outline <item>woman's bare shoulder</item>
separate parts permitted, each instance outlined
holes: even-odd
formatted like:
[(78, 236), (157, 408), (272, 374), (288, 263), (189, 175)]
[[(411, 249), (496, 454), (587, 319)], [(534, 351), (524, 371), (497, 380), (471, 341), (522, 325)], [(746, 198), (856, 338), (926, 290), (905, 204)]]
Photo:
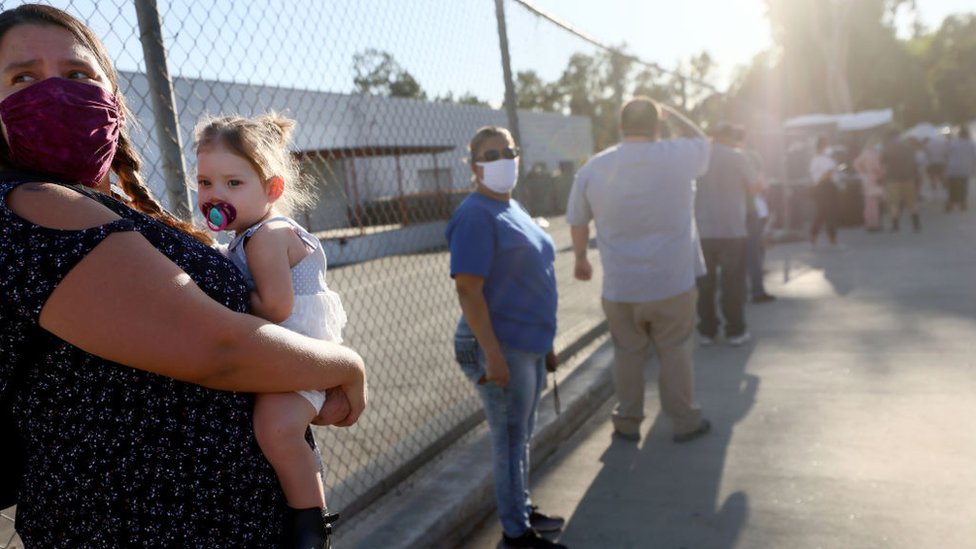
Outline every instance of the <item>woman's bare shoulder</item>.
[(7, 204), (12, 212), (30, 222), (43, 227), (66, 230), (80, 230), (105, 224), (119, 218), (117, 214), (95, 200), (67, 187), (58, 184), (39, 182), (29, 182), (16, 186), (6, 197)]

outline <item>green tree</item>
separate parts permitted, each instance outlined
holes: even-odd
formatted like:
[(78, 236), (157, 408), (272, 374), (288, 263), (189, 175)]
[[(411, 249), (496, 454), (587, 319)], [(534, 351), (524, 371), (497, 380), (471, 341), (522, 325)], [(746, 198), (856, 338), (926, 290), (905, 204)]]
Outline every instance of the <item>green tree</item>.
[(397, 62), (389, 52), (382, 51), (371, 48), (353, 55), (354, 83), (357, 92), (366, 94), (426, 100), (427, 96), (416, 79)]
[(559, 88), (563, 96), (563, 106), (570, 114), (588, 116), (592, 117), (595, 113), (594, 99), (599, 93), (600, 85), (599, 81), (597, 60), (593, 57), (582, 53), (577, 53), (572, 55), (558, 82)]
[(556, 83), (547, 83), (533, 70), (517, 72), (515, 82), (518, 109), (523, 109), (546, 112), (554, 112), (559, 109), (562, 97), (561, 91)]
[(673, 90), (671, 82), (663, 72), (649, 67), (645, 67), (636, 73), (632, 79), (632, 93), (635, 97), (639, 95), (650, 97), (658, 101), (666, 103), (675, 103), (673, 96)]
[(787, 110), (792, 114), (815, 112), (845, 112), (861, 107), (866, 102), (892, 102), (890, 97), (883, 97), (883, 91), (892, 89), (890, 79), (899, 77), (897, 68), (905, 61), (904, 50), (899, 47), (895, 32), (895, 15), (900, 8), (914, 9), (913, 0), (859, 0), (855, 2), (812, 0), (767, 0), (767, 12), (774, 40), (782, 50), (788, 77), (786, 82)]
[[(920, 51), (924, 50), (923, 28), (918, 22), (914, 0), (860, 0), (853, 2), (814, 0), (766, 0), (767, 14), (776, 47), (755, 59), (751, 65), (739, 74), (730, 91), (730, 104), (737, 109), (747, 109), (749, 105), (766, 105), (780, 118), (816, 112), (847, 112), (853, 110), (893, 108), (904, 125), (932, 116), (932, 98), (927, 88), (925, 64)], [(906, 41), (896, 36), (895, 17), (900, 9), (915, 15), (914, 39)]]
[[(655, 68), (645, 66), (636, 71), (637, 61), (625, 52), (626, 45), (620, 45), (613, 51), (603, 51), (593, 55), (578, 53), (572, 55), (558, 80), (546, 83), (535, 71), (519, 71), (516, 76), (516, 90), (519, 108), (584, 116), (590, 118), (595, 149), (600, 150), (619, 141), (619, 110), (624, 100), (633, 95), (647, 95), (657, 100), (671, 104), (684, 93), (683, 108), (697, 104), (714, 93), (710, 81), (716, 65), (707, 51), (691, 57), (687, 62), (688, 77), (699, 82), (685, 81), (678, 85), (678, 79)], [(675, 92), (680, 86), (681, 94)]]
[(976, 14), (948, 16), (932, 38), (926, 54), (926, 63), (928, 67), (928, 80), (935, 98), (938, 111), (942, 119), (956, 123), (960, 123), (971, 120), (976, 116)]
[(435, 102), (450, 103), (473, 106), (492, 107), (489, 103), (470, 92), (466, 92), (458, 97), (454, 97), (453, 92), (449, 91), (444, 95), (435, 98)]

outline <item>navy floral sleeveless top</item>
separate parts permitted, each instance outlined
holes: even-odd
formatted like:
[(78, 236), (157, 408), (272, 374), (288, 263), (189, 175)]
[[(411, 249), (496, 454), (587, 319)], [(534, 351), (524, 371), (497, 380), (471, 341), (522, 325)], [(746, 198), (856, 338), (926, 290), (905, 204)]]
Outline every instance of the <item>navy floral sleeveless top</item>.
[[(275, 547), (285, 504), (277, 479), (254, 440), (252, 424), (253, 395), (213, 390), (114, 363), (84, 352), (38, 327), (38, 318), (45, 301), (67, 273), (109, 234), (135, 230), (183, 270), (211, 297), (234, 311), (247, 311), (248, 294), (244, 279), (233, 265), (213, 249), (134, 210), (123, 203), (80, 187), (70, 186), (115, 211), (122, 218), (99, 227), (77, 231), (55, 230), (37, 226), (14, 214), (6, 203), (7, 194), (22, 181), (1, 181), (0, 186), (0, 336), (0, 395), (11, 385), (14, 417), (25, 440), (28, 464), (17, 507), (16, 526), (27, 547)], [(17, 385), (9, 384), (17, 371)]]

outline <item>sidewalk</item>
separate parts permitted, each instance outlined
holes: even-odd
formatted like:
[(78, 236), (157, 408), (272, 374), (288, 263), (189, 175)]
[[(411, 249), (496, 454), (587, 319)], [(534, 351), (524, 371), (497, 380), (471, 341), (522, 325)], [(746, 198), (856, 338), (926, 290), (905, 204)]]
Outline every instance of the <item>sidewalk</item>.
[[(976, 471), (971, 465), (976, 452), (976, 432), (969, 421), (976, 413), (976, 213), (943, 214), (935, 203), (923, 206), (923, 233), (868, 234), (854, 228), (840, 232), (847, 252), (809, 251), (804, 244), (782, 245), (769, 252), (767, 290), (781, 298), (774, 303), (748, 307), (747, 315), (754, 342), (738, 349), (723, 345), (697, 350), (697, 395), (714, 427), (708, 436), (683, 446), (670, 443), (668, 425), (660, 415), (653, 377), (647, 387), (647, 414), (643, 439), (637, 444), (612, 440), (608, 401), (533, 474), (533, 498), (544, 510), (566, 516), (569, 522), (559, 539), (572, 548), (864, 548), (973, 547), (976, 536)], [(465, 537), (458, 547), (481, 549), (500, 547), (501, 532), (495, 517), (489, 514), (477, 531)]]

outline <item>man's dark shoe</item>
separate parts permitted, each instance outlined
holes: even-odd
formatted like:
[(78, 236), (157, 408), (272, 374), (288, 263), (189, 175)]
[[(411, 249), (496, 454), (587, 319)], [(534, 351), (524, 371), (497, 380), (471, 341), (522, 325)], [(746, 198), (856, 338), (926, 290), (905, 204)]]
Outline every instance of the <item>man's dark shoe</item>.
[(640, 433), (628, 433), (620, 431), (615, 428), (612, 434), (613, 437), (619, 439), (631, 442), (636, 442), (640, 440)]
[(543, 537), (534, 529), (531, 528), (520, 536), (513, 538), (503, 534), (503, 540), (506, 547), (545, 549), (568, 549), (567, 546), (547, 539)]
[(561, 530), (565, 524), (565, 518), (557, 516), (550, 516), (539, 512), (538, 507), (533, 505), (529, 516), (529, 520), (531, 527), (539, 532), (555, 532)]
[(752, 303), (756, 304), (760, 304), (765, 303), (776, 301), (777, 298), (775, 296), (765, 293), (752, 297)]
[(699, 425), (699, 427), (692, 431), (685, 433), (681, 433), (673, 435), (672, 440), (676, 443), (683, 443), (691, 441), (709, 432), (711, 425), (707, 419), (702, 419)]

